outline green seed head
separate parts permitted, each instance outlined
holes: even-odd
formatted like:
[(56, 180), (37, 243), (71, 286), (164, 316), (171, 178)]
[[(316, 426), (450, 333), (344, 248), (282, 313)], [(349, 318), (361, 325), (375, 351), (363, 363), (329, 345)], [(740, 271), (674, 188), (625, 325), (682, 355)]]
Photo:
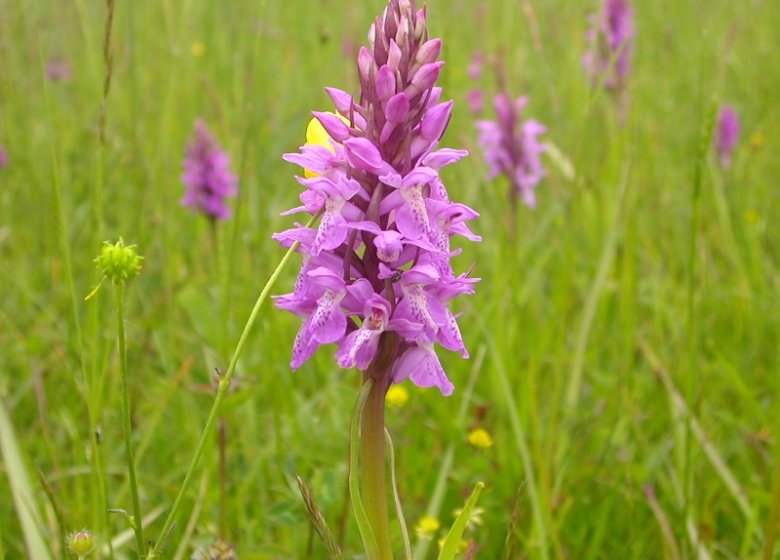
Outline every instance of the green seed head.
[(87, 530), (82, 530), (71, 534), (68, 538), (68, 548), (71, 553), (80, 557), (88, 555), (93, 551), (95, 546), (93, 534)]
[(95, 260), (98, 267), (104, 274), (109, 279), (116, 284), (132, 279), (139, 275), (143, 258), (136, 253), (135, 245), (125, 246), (121, 237), (117, 243), (104, 242), (100, 255)]

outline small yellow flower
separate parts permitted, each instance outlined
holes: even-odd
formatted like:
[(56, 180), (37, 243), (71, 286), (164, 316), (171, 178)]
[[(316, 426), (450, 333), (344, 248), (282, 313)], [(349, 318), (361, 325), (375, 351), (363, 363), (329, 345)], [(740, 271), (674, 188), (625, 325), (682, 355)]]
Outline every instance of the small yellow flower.
[(489, 432), (483, 428), (474, 428), (469, 434), (467, 439), (468, 443), (476, 447), (484, 449), (493, 446), (494, 442)]
[(750, 138), (750, 145), (753, 150), (757, 151), (762, 148), (765, 142), (765, 136), (760, 132), (754, 132)]
[[(318, 145), (327, 148), (330, 152), (335, 154), (335, 150), (332, 144), (330, 136), (317, 118), (312, 118), (307, 125), (306, 134), (306, 146)], [(317, 177), (319, 174), (304, 168), (304, 174), (305, 178), (310, 178)], [(350, 121), (338, 113), (330, 113), (334, 114), (346, 124), (350, 126)]]
[(191, 54), (195, 57), (202, 57), (205, 53), (205, 47), (204, 43), (197, 41), (199, 42), (194, 42), (191, 46)]
[[(483, 525), (483, 520), (482, 516), (484, 513), (484, 508), (480, 507), (476, 507), (472, 509), (472, 510), (466, 523), (466, 528), (469, 529), (473, 526), (479, 526)], [(458, 508), (453, 511), (453, 518), (458, 518), (461, 514), (464, 508)]]
[(393, 384), (390, 387), (386, 395), (386, 403), (390, 406), (397, 407), (401, 407), (405, 405), (409, 398), (409, 394), (406, 388), (401, 385)]
[(745, 219), (746, 222), (751, 225), (755, 225), (758, 222), (759, 218), (759, 214), (754, 210), (747, 210), (744, 215)]
[[(458, 544), (457, 551), (458, 554), (465, 552), (469, 546), (469, 541), (462, 538)], [(442, 537), (442, 538), (438, 540), (439, 550), (443, 549), (445, 541), (446, 541), (446, 537)]]
[(419, 538), (427, 540), (432, 540), (435, 534), (439, 529), (441, 525), (439, 520), (428, 515), (421, 517), (416, 526), (415, 531)]

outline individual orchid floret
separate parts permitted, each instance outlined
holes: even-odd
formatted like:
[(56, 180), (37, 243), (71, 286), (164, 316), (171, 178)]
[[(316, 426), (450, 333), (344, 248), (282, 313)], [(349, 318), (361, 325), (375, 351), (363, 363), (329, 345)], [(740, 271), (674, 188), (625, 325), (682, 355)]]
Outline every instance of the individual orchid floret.
[(325, 88), (335, 107), (335, 112), (314, 112), (300, 153), (285, 154), (284, 159), (303, 168), (301, 204), (287, 213), (306, 213), (320, 217), (316, 228), (298, 225), (273, 237), (287, 248), (297, 241), (304, 261), (294, 291), (276, 298), (276, 305), (304, 319), (294, 344), (291, 368), (297, 369), (324, 344), (337, 344), (336, 363), (343, 368), (357, 367), (386, 391), (391, 383), (410, 378), (414, 383), (450, 394), (453, 388), (436, 355), (437, 345), (468, 356), (450, 302), (459, 295), (473, 293), (474, 279), (456, 275), (452, 267), (450, 241), (453, 236), (479, 241), (466, 224), (479, 216), (464, 204), (452, 202), (441, 176), (441, 169), (467, 156), (465, 151), (439, 147), (452, 115), (453, 101), (441, 101), (442, 91), (436, 84), (443, 68), (441, 39), (428, 38), (425, 8), (417, 9), (414, 0), (392, 0), (370, 29), (368, 45), (360, 48), (356, 59), (361, 92), (356, 96), (335, 88)]
[(478, 121), (479, 141), (489, 168), (489, 179), (503, 174), (512, 185), (511, 194), (520, 197), (530, 209), (536, 206), (535, 189), (545, 174), (540, 157), (545, 150), (544, 146), (539, 140), (539, 136), (547, 130), (543, 125), (532, 119), (522, 120), (521, 113), (528, 102), (528, 97), (524, 96), (514, 100), (504, 93), (499, 93), (493, 101), (497, 117), (495, 121), (487, 120)]
[(724, 169), (730, 168), (732, 164), (733, 153), (738, 143), (740, 132), (740, 120), (736, 109), (729, 105), (723, 105), (720, 110), (717, 119), (715, 142), (721, 167)]
[(588, 48), (583, 58), (583, 64), (591, 79), (594, 86), (603, 80), (605, 88), (619, 90), (624, 89), (630, 70), (630, 62), (633, 46), (635, 31), (633, 19), (633, 11), (629, 0), (603, 0), (600, 11), (590, 17), (591, 26), (586, 35)]
[(237, 181), (230, 169), (229, 156), (219, 145), (203, 121), (197, 121), (193, 135), (187, 145), (183, 164), (184, 170), (182, 180), (187, 188), (181, 204), (205, 215), (212, 220), (225, 220), (231, 216), (231, 211), (226, 202), (227, 197), (235, 197), (238, 193)]

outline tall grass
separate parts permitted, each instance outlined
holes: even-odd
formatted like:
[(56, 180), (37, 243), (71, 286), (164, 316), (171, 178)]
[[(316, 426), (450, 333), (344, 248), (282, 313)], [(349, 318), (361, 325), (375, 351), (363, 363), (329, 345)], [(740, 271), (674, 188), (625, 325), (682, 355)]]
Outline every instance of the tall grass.
[[(622, 128), (607, 95), (593, 95), (580, 64), (591, 1), (429, 1), (429, 25), (445, 42), (444, 94), (457, 100), (447, 145), (467, 147), (475, 156), (444, 174), (453, 196), (480, 211), (481, 245), (465, 247), (459, 261), (483, 278), (475, 296), (461, 305), (463, 334), (471, 350), (486, 348), (473, 392), (468, 382), (474, 363), (442, 357), (457, 390), (451, 399), (413, 388), (407, 405), (388, 411), (398, 486), (410, 530), (427, 511), (442, 522), (434, 541), (412, 542), (415, 559), (431, 558), (477, 480), (488, 483), (480, 499), (484, 524), (467, 527), (465, 537), (480, 547), (477, 558), (504, 558), (505, 547), (529, 558), (657, 558), (666, 550), (671, 557), (772, 558), (777, 528), (778, 343), (780, 336), (778, 229), (780, 114), (776, 101), (780, 11), (769, 1), (695, 3), (635, 0), (638, 32), (628, 118)], [(253, 303), (284, 253), (269, 238), (290, 221), (277, 215), (296, 201), (298, 186), (279, 155), (300, 145), (309, 110), (330, 107), (322, 85), (356, 89), (355, 66), (344, 50), (361, 41), (380, 4), (306, 1), (213, 3), (188, 0), (116, 3), (112, 31), (113, 68), (102, 149), (97, 144), (104, 66), (105, 3), (0, 2), (0, 143), (10, 151), (11, 165), (0, 173), (0, 388), (24, 461), (0, 466), (0, 553), (23, 558), (28, 523), (13, 504), (20, 471), (28, 474), (30, 506), (41, 512), (36, 531), (57, 540), (57, 515), (32, 469), (40, 469), (75, 530), (88, 526), (122, 555), (130, 549), (122, 520), (105, 513), (130, 504), (123, 460), (122, 421), (110, 306), (81, 302), (96, 278), (91, 261), (102, 239), (125, 235), (146, 255), (145, 271), (128, 294), (128, 350), (140, 507), (151, 514), (143, 533), (169, 554), (185, 557), (217, 536), (219, 481), (214, 437), (199, 442), (214, 399), (202, 391), (216, 368), (223, 371)], [(227, 536), (242, 558), (306, 558), (308, 525), (295, 477), (304, 479), (332, 528), (343, 513), (350, 409), (360, 385), (356, 373), (336, 370), (327, 349), (294, 375), (287, 366), (297, 321), (266, 306), (258, 313), (232, 365), (236, 387), (220, 403), (228, 428)], [(464, 96), (472, 84), (465, 71), (473, 51), (506, 54), (508, 87), (532, 97), (527, 111), (549, 127), (548, 137), (574, 165), (574, 181), (547, 159), (548, 175), (538, 190), (539, 209), (520, 213), (516, 232), (507, 230), (505, 182), (486, 182)], [(196, 117), (205, 117), (228, 149), (242, 180), (234, 219), (219, 232), (216, 264), (206, 222), (178, 206), (183, 147)], [(719, 170), (704, 135), (712, 99), (735, 104), (743, 116), (743, 136), (733, 170)], [(72, 82), (47, 82), (41, 70), (51, 56), (65, 56), (73, 66)], [(481, 451), (466, 444), (467, 429), (477, 426), (488, 428), (496, 445)], [(344, 555), (361, 547), (358, 529), (347, 516)], [(196, 446), (199, 456), (185, 492), (175, 499)], [(277, 291), (293, 285), (294, 265), (278, 275)]]

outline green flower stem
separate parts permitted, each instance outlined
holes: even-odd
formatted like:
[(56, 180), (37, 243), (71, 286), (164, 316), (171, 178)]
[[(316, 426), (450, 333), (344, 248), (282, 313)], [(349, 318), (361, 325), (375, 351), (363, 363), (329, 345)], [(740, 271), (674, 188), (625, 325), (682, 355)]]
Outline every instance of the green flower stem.
[[(193, 476), (202, 456), (207, 442), (212, 432), (218, 416), (219, 409), (226, 395), (232, 378), (235, 372), (238, 360), (248, 339), (252, 327), (264, 302), (268, 297), (273, 286), (287, 263), (300, 244), (296, 241), (285, 254), (262, 290), (254, 306), (241, 335), (226, 372), (220, 379), (218, 391), (191, 461), (173, 505), (165, 522), (160, 535), (147, 558), (152, 559), (158, 558), (162, 546), (172, 528), (177, 515), (182, 505), (183, 499), (192, 481)], [(310, 226), (319, 218), (319, 213), (305, 225)]]
[(126, 456), (131, 492), (133, 512), (133, 528), (139, 557), (144, 557), (145, 551), (142, 523), (142, 517), (140, 505), (131, 439), (132, 433), (129, 392), (128, 387), (127, 358), (123, 306), (124, 282), (116, 283), (117, 331), (120, 359), (120, 367), (122, 387), (122, 417)]
[(377, 542), (379, 555), (378, 560), (393, 560), (389, 528), (385, 460), (385, 397), (387, 385), (380, 381), (375, 381), (371, 387), (363, 410), (361, 432), (362, 462), (361, 466), (363, 491), (363, 499), (368, 519)]

